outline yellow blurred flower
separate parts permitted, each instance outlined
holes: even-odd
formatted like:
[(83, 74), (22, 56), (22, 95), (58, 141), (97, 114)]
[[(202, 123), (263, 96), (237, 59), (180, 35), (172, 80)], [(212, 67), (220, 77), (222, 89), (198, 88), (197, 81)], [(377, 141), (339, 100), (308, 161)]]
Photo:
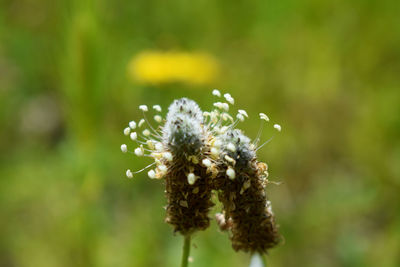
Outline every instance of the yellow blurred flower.
[(195, 84), (206, 84), (212, 82), (217, 76), (219, 67), (216, 59), (210, 55), (205, 53), (174, 52), (144, 51), (133, 57), (128, 66), (128, 73), (129, 77), (142, 83), (157, 84), (173, 82), (183, 82)]

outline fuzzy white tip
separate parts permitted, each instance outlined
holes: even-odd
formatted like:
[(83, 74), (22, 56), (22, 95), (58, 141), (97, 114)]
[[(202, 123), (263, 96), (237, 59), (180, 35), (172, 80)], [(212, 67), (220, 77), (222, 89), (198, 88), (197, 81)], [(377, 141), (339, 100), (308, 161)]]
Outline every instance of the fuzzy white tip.
[(222, 110), (229, 111), (229, 105), (226, 103), (222, 103), (222, 107), (224, 109)]
[(129, 168), (126, 172), (127, 179), (128, 178), (133, 178), (133, 174)]
[(187, 176), (188, 183), (191, 185), (192, 185), (194, 184), (196, 180), (196, 176), (192, 173), (189, 173)]
[(127, 150), (127, 145), (126, 144), (122, 144), (121, 146), (121, 150), (124, 154), (125, 153), (129, 150)]
[(134, 141), (137, 140), (137, 133), (136, 132), (132, 132), (131, 134), (130, 132), (130, 139)]
[(227, 148), (229, 150), (232, 152), (235, 152), (236, 150), (236, 148), (234, 144), (230, 143), (228, 143)]
[(219, 97), (221, 97), (221, 94), (219, 90), (215, 89), (212, 91), (212, 93), (213, 95)]
[(202, 164), (208, 168), (211, 167), (211, 161), (208, 159), (203, 159), (202, 162)]
[(141, 110), (144, 112), (147, 112), (148, 110), (148, 109), (147, 105), (140, 105), (139, 108)]
[(276, 130), (280, 132), (281, 130), (281, 126), (278, 124), (274, 124), (274, 126), (273, 126)]
[(264, 120), (268, 122), (269, 121), (269, 117), (265, 114), (263, 113), (259, 113), (260, 119)]
[(164, 165), (160, 165), (159, 164), (158, 169), (162, 174), (165, 174), (167, 171), (167, 167)]
[(152, 179), (156, 178), (156, 174), (154, 170), (150, 170), (148, 173), (148, 177)]
[(141, 119), (138, 124), (139, 129), (145, 122), (145, 120), (143, 119)]
[(161, 142), (157, 142), (155, 145), (155, 150), (159, 152), (161, 152), (163, 150), (163, 146)]
[(136, 126), (137, 126), (135, 121), (130, 121), (129, 124), (129, 126), (132, 130), (136, 128)]
[(148, 129), (146, 129), (142, 132), (143, 134), (143, 135), (147, 137), (150, 136), (151, 133), (150, 132)]
[(214, 147), (219, 148), (222, 146), (222, 141), (218, 139), (218, 140), (215, 141), (213, 145)]
[(153, 105), (153, 109), (157, 111), (157, 112), (161, 112), (162, 110), (161, 106), (159, 105)]
[(245, 120), (243, 115), (239, 113), (239, 114), (236, 115), (236, 118), (240, 120), (242, 122)]
[(226, 172), (226, 173), (230, 180), (231, 178), (231, 180), (235, 179), (235, 172), (233, 168), (231, 167), (229, 167)]
[(172, 155), (170, 152), (167, 152), (163, 153), (163, 158), (164, 158), (168, 161), (172, 161), (173, 160), (173, 156)]
[(135, 155), (139, 156), (143, 156), (144, 152), (142, 148), (139, 147), (134, 150)]
[(242, 109), (238, 110), (238, 114), (239, 113), (248, 118), (248, 115), (246, 111), (244, 110), (240, 110)]
[(154, 118), (155, 121), (159, 123), (163, 122), (162, 121), (162, 117), (159, 115), (155, 115)]
[(229, 93), (225, 93), (227, 94), (224, 94), (224, 96), (227, 102), (229, 102), (232, 106), (234, 103), (234, 99)]
[(127, 127), (126, 127), (123, 132), (124, 134), (124, 135), (128, 136), (130, 134), (131, 128)]
[(219, 149), (218, 149), (214, 147), (212, 147), (210, 151), (212, 156), (214, 157), (212, 158), (218, 158), (219, 156)]

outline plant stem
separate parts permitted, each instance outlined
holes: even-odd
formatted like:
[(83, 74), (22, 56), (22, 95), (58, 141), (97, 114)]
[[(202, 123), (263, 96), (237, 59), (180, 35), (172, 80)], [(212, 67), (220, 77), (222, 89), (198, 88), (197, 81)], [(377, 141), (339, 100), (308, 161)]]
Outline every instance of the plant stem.
[(184, 241), (182, 257), (181, 263), (181, 267), (187, 267), (188, 265), (188, 260), (190, 252), (191, 235), (187, 235), (185, 236), (184, 237)]

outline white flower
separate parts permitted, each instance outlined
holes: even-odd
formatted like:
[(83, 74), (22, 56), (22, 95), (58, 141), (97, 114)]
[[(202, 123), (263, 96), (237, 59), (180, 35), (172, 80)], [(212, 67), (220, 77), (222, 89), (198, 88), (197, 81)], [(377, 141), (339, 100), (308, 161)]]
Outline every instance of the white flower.
[(246, 111), (244, 110), (240, 110), (242, 109), (238, 110), (238, 113), (242, 114), (243, 116), (248, 117), (248, 115)]
[(134, 152), (137, 156), (143, 156), (144, 152), (143, 148), (141, 147), (139, 147), (135, 149)]
[(226, 172), (226, 173), (230, 180), (231, 178), (231, 180), (235, 179), (235, 172), (233, 168), (231, 167), (229, 167)]
[(136, 127), (136, 122), (135, 121), (131, 121), (129, 122), (129, 126), (131, 129), (135, 129)]
[(157, 142), (155, 145), (155, 150), (160, 152), (161, 151), (163, 150), (163, 146), (161, 142)]
[(162, 117), (159, 115), (155, 115), (154, 118), (155, 121), (159, 123), (163, 122), (162, 121)]
[(225, 111), (229, 111), (229, 105), (226, 103), (222, 103), (222, 107)]
[(124, 135), (128, 136), (130, 134), (131, 128), (127, 127), (126, 127), (123, 132), (124, 134)]
[(265, 114), (263, 113), (259, 113), (260, 119), (264, 120), (268, 122), (269, 121), (269, 117)]
[(140, 105), (139, 108), (141, 110), (144, 112), (147, 112), (148, 110), (148, 109), (147, 105)]
[(141, 119), (138, 124), (139, 129), (145, 122), (145, 120), (143, 119)]
[(173, 159), (173, 157), (171, 153), (169, 152), (164, 152), (163, 154), (163, 158), (164, 158), (168, 161), (172, 161)]
[(234, 103), (234, 99), (229, 93), (225, 93), (227, 94), (224, 94), (224, 96), (227, 102), (228, 101), (232, 106)]
[(244, 120), (244, 116), (242, 114), (238, 113), (236, 116), (236, 118), (240, 120), (242, 123)]
[(278, 124), (274, 124), (274, 126), (273, 127), (280, 132), (281, 130), (281, 126)]
[(154, 170), (150, 170), (148, 173), (148, 177), (152, 179), (156, 178), (156, 174)]
[(211, 167), (211, 161), (208, 159), (203, 159), (202, 162), (203, 165), (207, 167)]
[(187, 176), (188, 183), (191, 185), (193, 185), (195, 183), (196, 177), (193, 173), (189, 173)]
[(144, 136), (148, 137), (148, 135), (149, 137), (151, 133), (150, 132), (148, 129), (144, 129), (146, 130), (142, 130), (144, 131), (142, 132)]
[(157, 167), (159, 171), (163, 174), (165, 174), (167, 171), (167, 167), (164, 165), (160, 165)]
[(136, 132), (132, 132), (130, 135), (130, 139), (134, 141), (137, 140), (137, 133)]
[(153, 105), (153, 109), (159, 112), (161, 112), (161, 110), (162, 110), (160, 105)]
[(237, 151), (236, 150), (236, 148), (234, 144), (232, 143), (228, 143), (227, 148), (229, 150), (233, 152)]
[(215, 89), (212, 91), (212, 93), (213, 95), (219, 97), (221, 96), (221, 94), (219, 90)]
[(132, 178), (133, 176), (133, 172), (132, 174), (131, 170), (128, 169), (126, 172), (127, 179), (128, 178)]
[(126, 144), (122, 144), (121, 147), (121, 151), (124, 153), (128, 152), (127, 151), (127, 145)]

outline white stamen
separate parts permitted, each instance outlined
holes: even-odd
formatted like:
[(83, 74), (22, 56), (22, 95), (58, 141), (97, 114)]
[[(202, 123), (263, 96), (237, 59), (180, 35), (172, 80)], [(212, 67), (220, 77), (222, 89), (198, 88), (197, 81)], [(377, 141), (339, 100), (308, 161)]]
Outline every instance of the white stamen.
[(220, 134), (224, 134), (229, 128), (230, 127), (224, 126), (222, 127), (221, 128), (219, 131)]
[(147, 105), (140, 105), (139, 108), (141, 110), (144, 112), (147, 112), (148, 110), (148, 109)]
[(129, 168), (126, 172), (127, 179), (128, 178), (133, 178), (133, 174)]
[(132, 132), (130, 135), (130, 139), (134, 141), (137, 140), (137, 133), (136, 132)]
[(158, 151), (162, 151), (163, 150), (163, 146), (161, 142), (157, 142), (155, 145), (155, 150)]
[(136, 122), (135, 121), (131, 121), (129, 122), (129, 126), (131, 129), (135, 129), (136, 127)]
[(259, 113), (260, 119), (264, 120), (268, 122), (269, 121), (269, 117), (265, 114), (263, 113)]
[(214, 158), (218, 158), (219, 156), (219, 149), (218, 149), (214, 147), (212, 147), (210, 151), (212, 157)]
[(248, 117), (248, 115), (246, 111), (244, 110), (238, 110), (238, 114), (239, 113), (245, 116), (246, 117)]
[(162, 110), (160, 105), (153, 105), (153, 109), (159, 112), (163, 111)]
[(164, 152), (163, 154), (163, 158), (164, 158), (168, 161), (172, 161), (173, 159), (173, 157), (171, 153), (169, 152)]
[(212, 93), (213, 95), (219, 97), (221, 96), (221, 94), (219, 90), (215, 89), (212, 91)]
[(139, 156), (143, 156), (144, 152), (143, 148), (141, 147), (139, 147), (134, 150), (135, 155)]
[(278, 124), (274, 124), (274, 126), (273, 127), (280, 132), (281, 130), (281, 126)]
[(231, 167), (229, 167), (226, 172), (226, 173), (230, 180), (231, 178), (231, 180), (235, 179), (235, 172), (233, 168)]
[(167, 167), (164, 165), (160, 165), (159, 164), (158, 169), (162, 174), (165, 174), (167, 171)]
[(148, 173), (148, 177), (152, 179), (156, 178), (156, 174), (154, 170), (150, 170)]
[(193, 173), (189, 173), (187, 176), (188, 183), (191, 185), (193, 185), (195, 183), (196, 177)]
[(216, 140), (214, 143), (214, 147), (220, 148), (222, 145), (222, 141), (220, 140)]
[(130, 134), (131, 128), (127, 127), (126, 127), (123, 132), (124, 134), (124, 135), (128, 136)]
[(234, 104), (234, 99), (229, 93), (225, 93), (227, 94), (224, 94), (225, 99), (232, 105)]
[(241, 114), (237, 114), (236, 117), (238, 119), (242, 122), (244, 121), (244, 116)]
[(146, 129), (142, 132), (143, 134), (143, 135), (147, 137), (151, 134), (149, 130), (147, 129)]
[(150, 150), (154, 150), (154, 144), (152, 140), (147, 140), (146, 142), (148, 146), (150, 149)]
[(227, 155), (225, 155), (224, 158), (225, 160), (231, 163), (235, 163), (235, 160), (231, 157)]
[(233, 152), (237, 151), (236, 150), (236, 148), (234, 144), (230, 143), (228, 143), (227, 148), (229, 150)]
[(141, 119), (138, 124), (139, 129), (145, 122), (145, 120), (143, 119)]
[(163, 122), (162, 121), (162, 117), (159, 115), (155, 115), (154, 118), (155, 121), (159, 123)]
[(126, 144), (122, 144), (121, 146), (121, 150), (124, 154), (125, 153), (129, 150), (127, 150), (127, 145)]
[(229, 105), (226, 103), (222, 103), (222, 107), (225, 111), (229, 111)]
[(203, 165), (207, 167), (211, 167), (211, 161), (208, 159), (203, 159), (202, 162)]

